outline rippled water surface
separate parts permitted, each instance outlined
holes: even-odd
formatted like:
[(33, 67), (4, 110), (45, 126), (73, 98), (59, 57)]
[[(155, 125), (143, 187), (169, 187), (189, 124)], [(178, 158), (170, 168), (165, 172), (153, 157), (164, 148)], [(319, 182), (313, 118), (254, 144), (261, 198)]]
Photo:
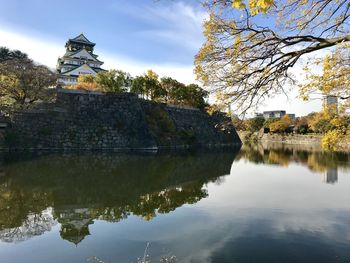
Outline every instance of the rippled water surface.
[(142, 155), (138, 154), (52, 154), (48, 155), (2, 154), (0, 160), (0, 262), (85, 262), (90, 256), (96, 256), (107, 262), (135, 262), (144, 252), (147, 243), (149, 242), (148, 254), (153, 262), (159, 262), (161, 255), (175, 255), (179, 262), (267, 262), (271, 263), (294, 262), (350, 262), (350, 153), (329, 153), (303, 150), (290, 146), (264, 149), (259, 147), (222, 152), (203, 153)]

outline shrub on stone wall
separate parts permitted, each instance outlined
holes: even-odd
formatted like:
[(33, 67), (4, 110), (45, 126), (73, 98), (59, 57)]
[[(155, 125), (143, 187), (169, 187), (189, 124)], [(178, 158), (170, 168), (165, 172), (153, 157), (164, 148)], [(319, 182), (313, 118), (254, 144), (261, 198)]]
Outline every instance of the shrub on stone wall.
[(187, 130), (183, 130), (179, 131), (179, 135), (181, 140), (186, 144), (191, 145), (195, 143), (195, 135), (193, 131), (189, 129), (185, 129)]
[(153, 107), (155, 108), (147, 109), (146, 112), (146, 120), (147, 122), (150, 126), (151, 131), (155, 134), (161, 137), (164, 137), (169, 134), (174, 134), (176, 130), (173, 122), (166, 111), (160, 107)]

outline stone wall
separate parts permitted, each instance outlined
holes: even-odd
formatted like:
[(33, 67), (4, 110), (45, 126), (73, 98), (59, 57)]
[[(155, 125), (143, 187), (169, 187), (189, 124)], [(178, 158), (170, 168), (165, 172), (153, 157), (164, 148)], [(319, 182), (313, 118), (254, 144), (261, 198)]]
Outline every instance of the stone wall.
[(310, 145), (321, 146), (321, 141), (323, 137), (322, 135), (308, 135), (292, 134), (288, 135), (278, 134), (263, 134), (262, 138), (261, 136), (261, 141), (266, 142), (282, 142), (286, 144), (303, 144)]
[[(210, 116), (206, 113), (197, 109), (169, 106), (164, 104), (160, 104), (148, 101), (143, 101), (142, 104), (146, 114), (150, 129), (158, 145), (162, 147), (175, 146), (179, 147), (188, 145), (205, 146), (213, 147), (214, 146), (221, 146), (240, 143), (239, 137), (234, 128), (230, 119), (226, 116), (217, 114), (217, 115)], [(166, 131), (164, 133), (164, 127)]]
[(34, 110), (21, 111), (13, 113), (11, 126), (4, 137), (5, 144), (12, 149), (85, 149), (89, 150), (100, 149), (110, 149), (114, 150), (125, 149), (157, 149), (163, 147), (179, 147), (186, 148), (192, 146), (218, 146), (240, 144), (239, 138), (232, 124), (227, 126), (227, 118), (223, 116), (210, 116), (198, 110), (169, 106), (139, 99), (135, 94), (129, 93), (114, 94), (65, 90), (60, 90), (54, 103), (39, 107)]
[[(304, 135), (298, 134), (291, 134), (287, 135), (281, 134), (263, 134), (262, 138), (261, 136), (261, 141), (266, 145), (274, 143), (293, 144), (306, 145), (311, 146), (317, 149), (320, 149), (322, 141), (323, 135), (319, 134), (308, 134)], [(340, 149), (349, 150), (350, 150), (350, 139), (340, 143)]]
[[(265, 146), (268, 147), (275, 145), (285, 144), (300, 145), (304, 145), (313, 149), (322, 149), (321, 144), (322, 139), (324, 135), (318, 134), (308, 134), (304, 135), (298, 134), (276, 134), (264, 133), (260, 132), (255, 134), (255, 138)], [(345, 141), (340, 144), (341, 149), (350, 150), (350, 140)], [(238, 131), (239, 135), (243, 142), (245, 137), (249, 134), (249, 132), (243, 131)]]

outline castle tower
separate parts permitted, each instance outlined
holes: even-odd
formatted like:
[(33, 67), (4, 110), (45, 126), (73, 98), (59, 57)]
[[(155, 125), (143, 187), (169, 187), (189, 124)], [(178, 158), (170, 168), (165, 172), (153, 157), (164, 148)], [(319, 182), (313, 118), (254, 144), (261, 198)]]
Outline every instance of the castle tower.
[(57, 66), (58, 78), (58, 84), (67, 85), (76, 84), (77, 80), (80, 75), (89, 74), (96, 76), (97, 72), (104, 71), (100, 66), (104, 63), (97, 59), (97, 55), (93, 53), (94, 49), (95, 43), (90, 42), (84, 35), (85, 34), (81, 34), (74, 38), (67, 41), (65, 46), (66, 52), (63, 56), (58, 58)]

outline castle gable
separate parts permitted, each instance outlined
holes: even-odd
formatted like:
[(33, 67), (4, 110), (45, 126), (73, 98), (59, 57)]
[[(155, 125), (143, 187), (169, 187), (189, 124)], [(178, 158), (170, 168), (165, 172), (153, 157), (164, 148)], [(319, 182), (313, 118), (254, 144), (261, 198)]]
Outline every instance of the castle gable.
[(71, 76), (77, 76), (89, 74), (95, 76), (97, 75), (96, 71), (92, 69), (89, 65), (85, 64), (84, 64), (79, 67), (69, 71), (62, 73), (62, 75)]
[(82, 49), (77, 52), (70, 55), (71, 58), (75, 58), (87, 60), (98, 61), (95, 57), (91, 55), (92, 54), (87, 51), (88, 50)]

